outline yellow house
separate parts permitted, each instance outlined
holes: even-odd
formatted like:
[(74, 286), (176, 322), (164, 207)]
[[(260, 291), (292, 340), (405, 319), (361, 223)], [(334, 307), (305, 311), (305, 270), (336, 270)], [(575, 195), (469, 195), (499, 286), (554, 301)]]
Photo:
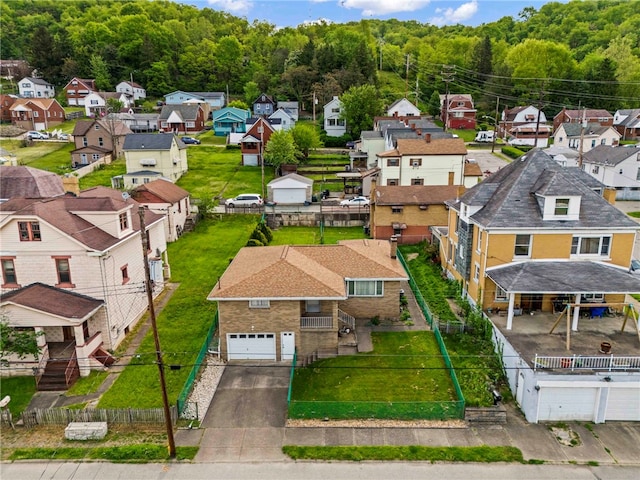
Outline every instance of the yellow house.
[[(471, 302), (488, 311), (503, 310), (507, 312), (507, 329), (511, 329), (513, 316), (528, 312), (552, 312), (568, 303), (580, 304), (587, 302), (601, 306), (623, 302), (625, 294), (640, 291), (640, 282), (629, 271), (638, 224), (614, 207), (607, 199), (613, 200), (615, 193), (605, 190), (603, 185), (579, 169), (561, 167), (542, 151), (533, 150), (469, 190), (457, 200), (448, 201), (448, 227), (432, 229), (440, 242), (440, 254), (442, 265), (448, 276), (460, 282), (467, 297)], [(574, 329), (577, 325), (580, 308), (574, 308)]]

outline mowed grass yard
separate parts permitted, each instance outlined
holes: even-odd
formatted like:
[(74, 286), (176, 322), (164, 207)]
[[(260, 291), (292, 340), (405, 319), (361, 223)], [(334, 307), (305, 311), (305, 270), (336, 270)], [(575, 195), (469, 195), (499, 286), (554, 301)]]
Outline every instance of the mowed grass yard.
[(325, 228), (322, 234), (319, 227), (295, 227), (291, 226), (277, 230), (273, 232), (273, 239), (270, 245), (311, 245), (324, 243), (325, 244), (336, 244), (339, 240), (358, 239), (366, 238), (362, 227), (335, 227)]
[[(171, 281), (180, 284), (167, 305), (156, 317), (165, 364), (182, 366), (179, 370), (164, 369), (170, 403), (174, 404), (183, 387), (214, 318), (216, 304), (205, 299), (236, 253), (246, 242), (260, 217), (253, 215), (227, 215), (218, 219), (201, 221), (195, 230), (182, 236), (179, 241), (169, 244), (168, 250), (171, 269)], [(129, 365), (122, 372), (112, 387), (104, 394), (99, 403), (99, 408), (161, 408), (162, 402), (159, 387), (158, 372), (155, 363), (155, 348), (152, 334), (149, 332), (136, 352), (139, 358), (134, 357)]]
[(298, 401), (338, 401), (399, 402), (457, 401), (453, 384), (445, 366), (433, 334), (428, 331), (409, 331), (405, 332), (372, 332), (373, 352), (320, 360), (306, 367), (296, 369), (293, 381), (292, 399)]

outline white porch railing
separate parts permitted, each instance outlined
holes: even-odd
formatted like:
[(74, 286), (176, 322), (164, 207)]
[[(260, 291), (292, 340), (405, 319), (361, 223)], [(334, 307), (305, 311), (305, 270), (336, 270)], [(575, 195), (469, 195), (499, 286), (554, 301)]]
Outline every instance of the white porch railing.
[(333, 318), (330, 316), (306, 316), (300, 318), (300, 329), (329, 329), (333, 328)]
[(588, 356), (575, 355), (567, 356), (542, 356), (536, 354), (533, 363), (533, 367), (534, 371), (540, 369), (568, 370), (572, 371), (579, 370), (604, 371), (617, 371), (640, 370), (640, 356), (618, 356), (614, 355)]
[(338, 310), (338, 317), (340, 321), (349, 326), (353, 329), (355, 329), (355, 318), (347, 313), (339, 309)]

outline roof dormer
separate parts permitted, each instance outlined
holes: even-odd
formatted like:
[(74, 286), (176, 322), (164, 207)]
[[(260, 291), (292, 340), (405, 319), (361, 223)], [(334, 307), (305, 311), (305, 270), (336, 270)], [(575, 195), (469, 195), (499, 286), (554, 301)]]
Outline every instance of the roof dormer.
[(550, 221), (559, 220), (566, 221), (575, 221), (579, 220), (581, 196), (566, 196), (541, 196), (543, 209), (543, 221)]

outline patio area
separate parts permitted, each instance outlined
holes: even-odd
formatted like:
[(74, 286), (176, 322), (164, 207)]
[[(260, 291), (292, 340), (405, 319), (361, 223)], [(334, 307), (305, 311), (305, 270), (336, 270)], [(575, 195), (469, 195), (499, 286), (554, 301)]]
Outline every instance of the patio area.
[[(567, 322), (565, 313), (551, 334), (552, 328), (561, 314), (537, 311), (532, 314), (526, 314), (514, 317), (511, 331), (506, 329), (507, 317), (493, 313), (488, 316), (531, 368), (571, 369), (577, 373), (591, 373), (595, 370), (607, 369), (610, 362), (623, 367), (625, 371), (631, 370), (635, 371), (640, 370), (640, 340), (636, 327), (636, 323), (630, 315), (622, 332), (624, 318), (622, 314), (592, 318), (580, 316), (577, 331), (570, 331), (569, 340), (569, 349), (567, 349)], [(567, 363), (566, 358), (588, 357), (589, 361)], [(607, 354), (601, 352), (603, 341), (610, 345), (610, 350)], [(540, 357), (546, 357), (545, 361), (540, 363)], [(583, 365), (582, 369), (576, 366)]]

